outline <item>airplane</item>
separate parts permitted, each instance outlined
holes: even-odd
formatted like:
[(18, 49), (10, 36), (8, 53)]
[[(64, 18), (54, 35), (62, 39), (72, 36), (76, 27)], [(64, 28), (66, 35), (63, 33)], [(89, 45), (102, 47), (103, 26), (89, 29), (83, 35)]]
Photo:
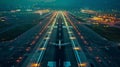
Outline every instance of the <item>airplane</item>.
[(62, 45), (63, 46), (70, 44), (71, 43), (61, 43), (61, 41), (60, 39), (58, 44), (56, 43), (54, 43), (50, 42), (50, 44), (54, 45), (59, 46), (59, 48), (60, 50)]

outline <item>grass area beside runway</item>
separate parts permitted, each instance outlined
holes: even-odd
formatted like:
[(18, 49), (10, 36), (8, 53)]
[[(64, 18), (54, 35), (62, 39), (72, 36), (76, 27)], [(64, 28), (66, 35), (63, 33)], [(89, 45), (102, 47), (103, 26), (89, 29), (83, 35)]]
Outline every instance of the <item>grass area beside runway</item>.
[(19, 24), (18, 25), (26, 23), (36, 23), (40, 21), (41, 20), (43, 20), (42, 16), (44, 15), (41, 15), (33, 13), (2, 13), (4, 14), (0, 15), (0, 29), (4, 28), (2, 29), (12, 26)]
[(107, 25), (87, 25), (88, 27), (92, 29), (99, 34), (107, 39), (111, 41), (118, 42), (120, 42), (120, 29), (112, 27), (108, 27)]
[(11, 26), (12, 24), (0, 22), (0, 29)]
[(13, 39), (27, 30), (34, 26), (33, 24), (28, 24), (24, 25), (18, 26), (14, 28), (0, 34), (0, 41), (5, 41)]
[[(120, 29), (113, 27), (109, 27), (108, 25), (102, 24), (94, 24), (90, 25), (85, 25), (95, 31), (97, 33), (109, 40), (112, 41), (116, 42), (120, 42)], [(73, 13), (75, 14), (71, 16), (75, 17), (78, 21), (86, 23), (88, 21), (82, 19), (86, 18), (86, 19), (91, 17), (92, 15), (85, 14), (79, 13)], [(115, 24), (118, 25), (119, 27), (119, 24)], [(78, 16), (73, 16), (76, 15)], [(83, 18), (80, 18), (81, 17)], [(90, 24), (91, 24), (91, 23), (90, 22)]]
[[(5, 31), (1, 33), (0, 34), (0, 42), (3, 41), (7, 41), (15, 39), (17, 37), (22, 34), (26, 31), (38, 24), (38, 23), (44, 19), (42, 16), (44, 15), (42, 15), (31, 13), (24, 13), (26, 14), (18, 13), (11, 13), (13, 14), (4, 15), (2, 15), (6, 17), (4, 18), (7, 18), (5, 21), (0, 23), (0, 29)], [(12, 25), (12, 29), (11, 27)]]

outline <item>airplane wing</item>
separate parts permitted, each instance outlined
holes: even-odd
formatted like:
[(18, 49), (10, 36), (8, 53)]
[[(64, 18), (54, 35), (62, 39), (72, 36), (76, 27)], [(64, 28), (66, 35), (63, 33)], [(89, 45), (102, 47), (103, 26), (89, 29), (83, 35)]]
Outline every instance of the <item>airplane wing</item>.
[(54, 45), (58, 45), (56, 43), (50, 42), (50, 44)]
[(50, 44), (58, 46), (64, 46), (69, 44), (71, 43), (64, 43), (60, 44), (60, 45), (56, 43), (50, 42)]
[(71, 43), (65, 43), (61, 44), (61, 46), (64, 46), (69, 44)]

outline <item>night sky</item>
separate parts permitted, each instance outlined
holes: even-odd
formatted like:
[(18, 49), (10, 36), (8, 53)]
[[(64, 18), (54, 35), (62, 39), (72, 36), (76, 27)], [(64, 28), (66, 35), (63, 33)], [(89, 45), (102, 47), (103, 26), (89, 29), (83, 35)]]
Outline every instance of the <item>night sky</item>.
[(39, 7), (43, 8), (45, 7), (54, 8), (52, 7), (59, 8), (108, 8), (109, 10), (109, 8), (113, 9), (111, 8), (120, 9), (120, 3), (119, 5), (120, 1), (120, 0), (1, 0), (0, 2), (0, 6), (1, 10), (3, 7), (1, 6), (10, 7), (24, 6), (29, 7), (27, 6), (31, 7), (29, 6), (34, 7)]

